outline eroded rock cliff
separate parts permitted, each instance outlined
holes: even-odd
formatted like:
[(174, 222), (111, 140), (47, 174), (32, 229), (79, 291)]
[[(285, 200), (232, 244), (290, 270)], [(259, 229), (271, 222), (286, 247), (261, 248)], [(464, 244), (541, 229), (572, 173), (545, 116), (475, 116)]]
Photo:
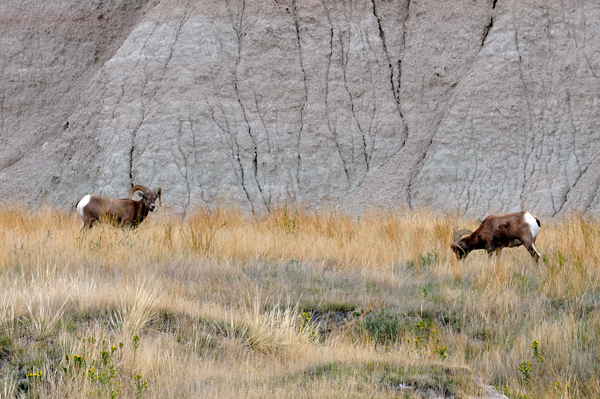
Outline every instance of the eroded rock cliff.
[(352, 213), (375, 207), (429, 207), (478, 215), (526, 208), (551, 216), (574, 209), (594, 213), (600, 208), (599, 188), (600, 42), (600, 5), (591, 1), (559, 2), (495, 0), (368, 0), (346, 1), (280, 0), (169, 0), (53, 1), (16, 0), (0, 5), (1, 64), (0, 151), (0, 196), (67, 207), (88, 191), (121, 198), (134, 183), (163, 188), (165, 203), (178, 211), (228, 200), (259, 213), (284, 203), (332, 203)]

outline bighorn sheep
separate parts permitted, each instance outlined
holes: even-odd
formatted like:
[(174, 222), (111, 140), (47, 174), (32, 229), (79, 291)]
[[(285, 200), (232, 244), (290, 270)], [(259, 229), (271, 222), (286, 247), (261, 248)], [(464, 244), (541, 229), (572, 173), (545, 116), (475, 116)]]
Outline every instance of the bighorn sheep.
[[(123, 199), (111, 199), (96, 195), (86, 195), (77, 203), (77, 211), (83, 221), (82, 229), (91, 227), (95, 222), (101, 218), (105, 218), (109, 221), (120, 225), (121, 227), (126, 226), (137, 227), (155, 207), (155, 203), (157, 199), (161, 202), (161, 190), (159, 187), (155, 192), (141, 185), (136, 185), (130, 191), (129, 198)], [(141, 200), (134, 200), (133, 197), (136, 192), (141, 192)]]
[(466, 258), (469, 252), (478, 249), (485, 249), (490, 256), (495, 250), (497, 254), (503, 247), (516, 247), (522, 245), (527, 249), (533, 258), (537, 261), (540, 255), (535, 246), (534, 243), (540, 231), (541, 225), (540, 221), (533, 215), (529, 212), (516, 212), (500, 216), (489, 216), (485, 218), (477, 230), (473, 232), (467, 229), (459, 230), (455, 235), (451, 247), (459, 260)]

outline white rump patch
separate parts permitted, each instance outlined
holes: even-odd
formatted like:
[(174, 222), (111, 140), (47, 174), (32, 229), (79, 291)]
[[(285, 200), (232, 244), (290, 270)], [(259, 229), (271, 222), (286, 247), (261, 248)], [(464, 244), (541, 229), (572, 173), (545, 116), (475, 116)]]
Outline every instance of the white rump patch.
[(540, 227), (535, 216), (529, 212), (525, 212), (524, 218), (525, 222), (529, 224), (532, 235), (534, 242), (540, 231)]
[(92, 195), (86, 195), (81, 199), (77, 205), (77, 211), (80, 216), (83, 220), (84, 217), (83, 212), (83, 210), (88, 203), (89, 203), (91, 196)]

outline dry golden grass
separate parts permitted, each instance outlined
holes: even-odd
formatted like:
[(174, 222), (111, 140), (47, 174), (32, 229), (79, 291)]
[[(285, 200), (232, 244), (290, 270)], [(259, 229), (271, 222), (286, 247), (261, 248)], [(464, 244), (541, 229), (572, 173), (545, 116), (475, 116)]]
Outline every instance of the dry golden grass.
[[(477, 222), (424, 210), (406, 213), (382, 212), (355, 218), (326, 211), (277, 210), (264, 217), (251, 217), (236, 209), (198, 210), (184, 220), (160, 210), (135, 230), (123, 230), (102, 224), (82, 233), (77, 216), (50, 209), (31, 211), (13, 205), (0, 208), (0, 397), (189, 397), (427, 397), (434, 392), (460, 397), (484, 397), (483, 385), (493, 385), (512, 398), (559, 398), (600, 397), (600, 224), (576, 215), (558, 223), (544, 222), (536, 245), (544, 257), (537, 265), (523, 248), (510, 249), (491, 259), (481, 251), (458, 263), (448, 246), (455, 228), (477, 226)], [(519, 365), (529, 362), (532, 371), (519, 371)], [(538, 340), (538, 357), (531, 345)]]

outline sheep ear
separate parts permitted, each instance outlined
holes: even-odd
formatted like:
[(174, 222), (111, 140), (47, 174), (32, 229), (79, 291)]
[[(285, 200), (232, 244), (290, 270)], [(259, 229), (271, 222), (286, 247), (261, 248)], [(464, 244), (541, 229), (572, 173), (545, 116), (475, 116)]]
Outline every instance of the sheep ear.
[(162, 193), (162, 189), (160, 188), (159, 187), (156, 191), (156, 193), (157, 193), (160, 205), (162, 206), (162, 201), (161, 197)]

